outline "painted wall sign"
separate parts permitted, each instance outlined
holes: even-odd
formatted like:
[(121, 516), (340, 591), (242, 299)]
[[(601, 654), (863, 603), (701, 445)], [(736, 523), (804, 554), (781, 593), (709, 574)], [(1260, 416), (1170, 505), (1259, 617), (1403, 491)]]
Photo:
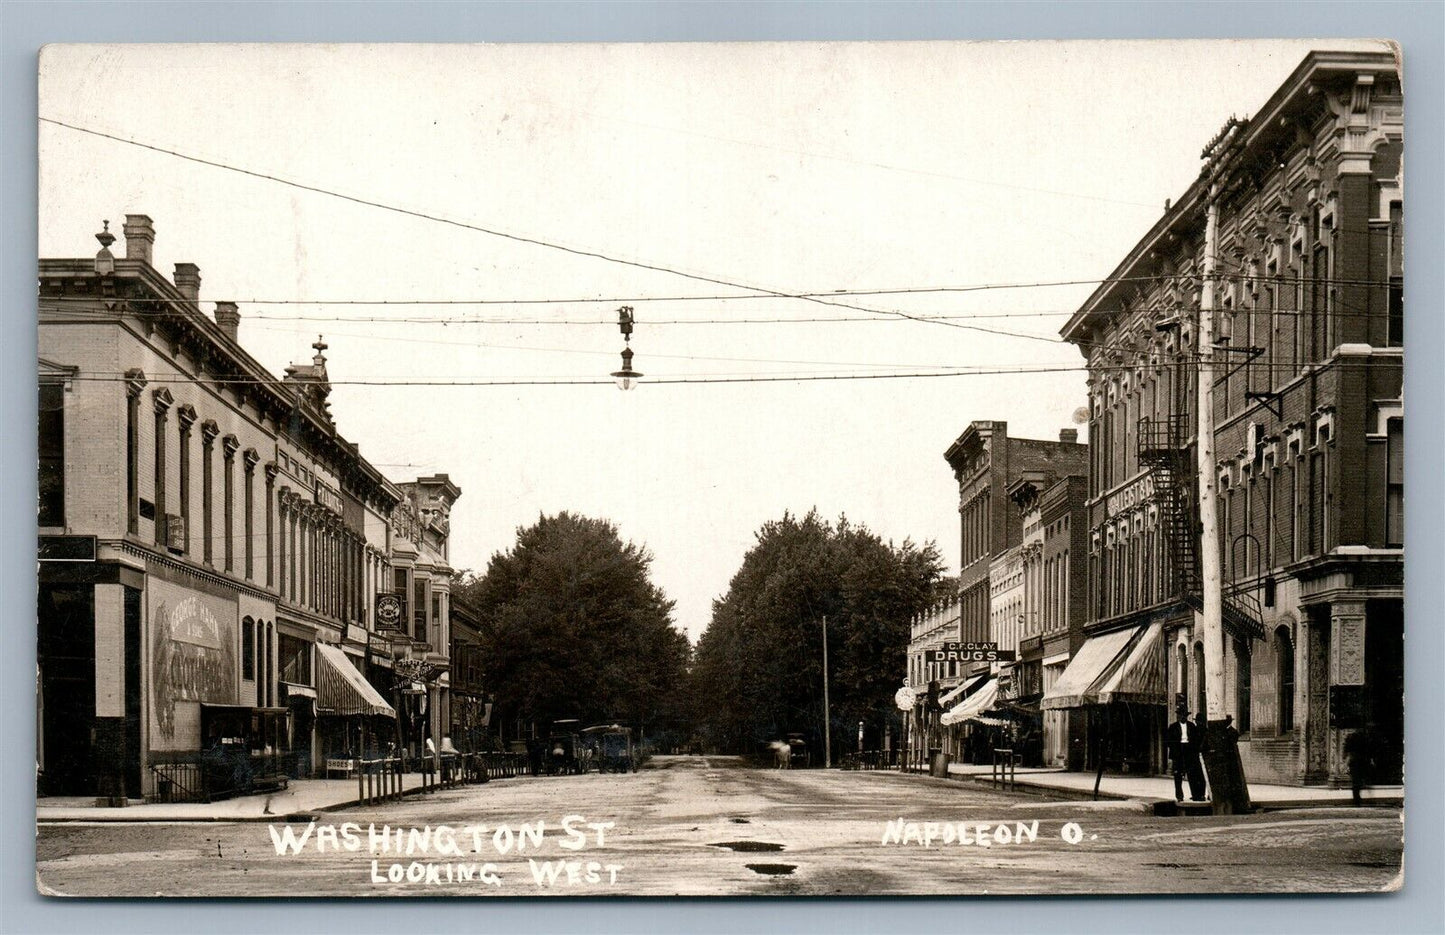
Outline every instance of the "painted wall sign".
[(185, 702), (231, 704), (238, 703), (236, 644), (236, 605), (210, 595), (182, 588), (151, 576), (147, 582), (151, 621), (151, 728), (154, 746), (163, 749), (195, 749), (199, 743), (199, 706), (184, 712)]
[(1155, 476), (1150, 472), (1143, 475), (1127, 486), (1108, 496), (1105, 502), (1107, 516), (1113, 516), (1152, 500), (1155, 494)]

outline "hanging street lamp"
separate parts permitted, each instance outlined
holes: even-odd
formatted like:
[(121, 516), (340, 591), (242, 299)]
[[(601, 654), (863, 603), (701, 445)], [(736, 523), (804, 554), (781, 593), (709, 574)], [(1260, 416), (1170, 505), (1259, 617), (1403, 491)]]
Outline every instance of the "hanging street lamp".
[(618, 309), (618, 322), (620, 331), (624, 337), (625, 345), (621, 353), (622, 361), (622, 369), (611, 374), (620, 390), (626, 391), (636, 386), (643, 374), (634, 370), (631, 363), (635, 353), (630, 349), (630, 337), (633, 329), (634, 319), (634, 309), (629, 306), (623, 306)]

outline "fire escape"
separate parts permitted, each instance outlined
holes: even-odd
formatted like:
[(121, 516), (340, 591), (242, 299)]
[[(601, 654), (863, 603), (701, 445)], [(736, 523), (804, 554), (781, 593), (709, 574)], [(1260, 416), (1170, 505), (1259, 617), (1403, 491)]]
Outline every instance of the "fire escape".
[[(1198, 613), (1203, 608), (1202, 579), (1198, 546), (1200, 525), (1198, 515), (1197, 472), (1190, 456), (1189, 422), (1186, 414), (1172, 414), (1158, 419), (1142, 418), (1138, 424), (1138, 455), (1140, 463), (1150, 465), (1155, 480), (1154, 501), (1158, 510), (1158, 522), (1168, 553), (1174, 592), (1178, 599)], [(1266, 636), (1259, 599), (1253, 591), (1225, 586), (1222, 598), (1222, 622), (1232, 635), (1241, 640), (1262, 639)]]

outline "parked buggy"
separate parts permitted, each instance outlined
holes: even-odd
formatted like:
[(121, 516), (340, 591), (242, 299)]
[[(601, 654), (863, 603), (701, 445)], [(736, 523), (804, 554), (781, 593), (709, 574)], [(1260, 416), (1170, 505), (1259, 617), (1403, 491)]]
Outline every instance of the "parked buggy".
[(636, 772), (639, 767), (639, 759), (630, 728), (614, 724), (589, 727), (582, 732), (594, 753), (599, 772)]

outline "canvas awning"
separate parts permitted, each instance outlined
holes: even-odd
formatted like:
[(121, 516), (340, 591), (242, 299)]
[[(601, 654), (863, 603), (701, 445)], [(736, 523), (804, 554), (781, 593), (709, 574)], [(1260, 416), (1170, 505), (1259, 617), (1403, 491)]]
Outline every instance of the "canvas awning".
[(327, 644), (317, 643), (318, 673), (317, 705), (319, 713), (341, 715), (377, 715), (395, 717), (395, 711), (349, 660), (339, 647)]
[(987, 672), (966, 679), (939, 699), (939, 705), (945, 709), (965, 696), (982, 682), (989, 677)]
[(941, 724), (950, 725), (959, 723), (971, 717), (976, 716), (993, 705), (998, 695), (999, 686), (997, 680), (990, 678), (986, 683), (967, 699), (944, 713), (940, 719)]
[(1166, 705), (1168, 701), (1164, 684), (1164, 672), (1162, 623), (1155, 622), (1145, 627), (1143, 633), (1134, 641), (1122, 663), (1097, 686), (1095, 693), (1098, 704), (1121, 702)]
[(1097, 702), (1093, 694), (1096, 686), (1109, 677), (1120, 664), (1142, 627), (1135, 627), (1111, 632), (1087, 638), (1056, 682), (1045, 694), (1041, 703), (1043, 710), (1076, 708)]

